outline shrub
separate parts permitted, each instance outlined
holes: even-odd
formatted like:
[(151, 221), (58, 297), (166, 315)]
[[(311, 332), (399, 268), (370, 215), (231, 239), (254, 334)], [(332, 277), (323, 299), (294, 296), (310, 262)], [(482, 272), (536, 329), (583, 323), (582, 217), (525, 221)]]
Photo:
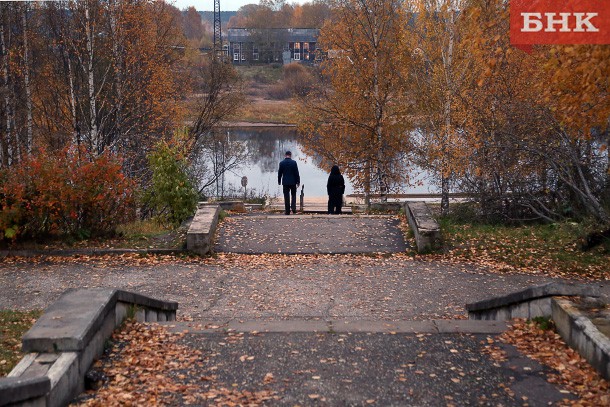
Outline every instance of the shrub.
[(119, 223), (129, 220), (134, 214), (134, 183), (124, 176), (121, 169), (121, 162), (115, 157), (107, 153), (88, 161), (86, 152), (73, 148), (67, 148), (54, 154), (41, 149), (37, 154), (25, 158), (18, 164), (3, 170), (0, 176), (3, 182), (0, 188), (0, 238), (34, 237), (48, 235), (74, 235), (79, 236), (98, 235), (112, 232)]
[(298, 63), (292, 63), (284, 67), (284, 80), (285, 85), (293, 95), (305, 96), (311, 89), (315, 81), (314, 77), (309, 69), (305, 66)]
[(162, 141), (156, 145), (155, 149), (148, 157), (150, 166), (153, 174), (151, 186), (147, 192), (145, 200), (161, 222), (178, 225), (194, 213), (197, 205), (198, 195), (193, 183), (189, 178), (187, 171), (187, 160), (177, 147)]
[(298, 63), (292, 63), (285, 66), (283, 72), (284, 78), (269, 89), (268, 93), (271, 98), (280, 100), (287, 99), (295, 95), (304, 96), (311, 90), (315, 82), (315, 79), (308, 68)]

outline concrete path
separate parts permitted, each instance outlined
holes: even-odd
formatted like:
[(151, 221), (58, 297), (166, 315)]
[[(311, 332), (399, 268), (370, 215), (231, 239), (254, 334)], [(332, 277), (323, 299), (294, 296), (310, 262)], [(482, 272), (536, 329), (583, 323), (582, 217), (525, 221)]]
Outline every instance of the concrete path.
[(264, 405), (293, 406), (460, 406), (471, 405), (494, 406), (545, 406), (573, 396), (561, 392), (559, 388), (545, 380), (549, 370), (521, 355), (512, 346), (500, 345), (509, 358), (502, 363), (486, 353), (487, 347), (495, 343), (495, 335), (468, 334), (333, 333), (293, 332), (255, 333), (219, 333), (187, 334), (182, 341), (187, 346), (204, 351), (204, 363), (182, 380), (186, 383), (199, 379), (200, 392), (214, 397), (214, 403), (222, 403), (224, 393), (263, 392), (273, 398)]
[[(190, 332), (183, 337), (184, 344), (202, 352), (204, 363), (195, 367), (197, 375), (183, 375), (184, 383), (195, 380), (202, 392), (231, 391), (264, 391), (273, 396), (265, 405), (295, 406), (391, 405), (410, 406), (480, 405), (499, 406), (543, 406), (570, 396), (546, 381), (549, 371), (519, 354), (513, 347), (502, 345), (509, 358), (504, 362), (495, 361), (487, 352), (504, 326), (495, 323), (466, 321), (465, 304), (551, 281), (566, 281), (543, 276), (502, 273), (478, 264), (415, 260), (405, 253), (405, 242), (395, 217), (303, 216), (239, 216), (223, 221), (218, 240), (218, 255), (212, 258), (100, 257), (89, 258), (5, 259), (0, 264), (0, 309), (38, 309), (46, 307), (67, 288), (108, 287), (128, 289), (157, 298), (179, 301), (178, 322), (169, 324), (173, 330)], [(597, 283), (607, 300), (610, 296), (610, 283)], [(283, 254), (236, 254), (224, 252), (279, 253)], [(360, 251), (367, 255), (304, 253), (351, 253)]]
[(407, 248), (403, 233), (399, 228), (399, 220), (393, 216), (335, 215), (276, 215), (262, 216), (248, 216), (232, 217), (220, 224), (215, 252), (247, 253), (253, 254), (270, 253), (297, 254), (316, 254), (377, 253), (382, 252), (389, 253), (404, 252)]
[[(336, 255), (247, 255), (221, 254), (214, 258), (198, 259), (127, 257), (66, 258), (5, 260), (0, 263), (0, 309), (40, 309), (46, 307), (68, 288), (114, 287), (134, 291), (157, 298), (180, 302), (179, 316), (205, 321), (227, 322), (235, 320), (338, 319), (398, 321), (405, 320), (450, 319), (466, 317), (465, 304), (508, 293), (527, 287), (552, 281), (567, 281), (538, 275), (516, 274), (499, 274), (492, 269), (467, 263), (449, 263), (420, 261), (401, 254), (382, 256)], [(597, 283), (606, 299), (610, 301), (610, 282)]]

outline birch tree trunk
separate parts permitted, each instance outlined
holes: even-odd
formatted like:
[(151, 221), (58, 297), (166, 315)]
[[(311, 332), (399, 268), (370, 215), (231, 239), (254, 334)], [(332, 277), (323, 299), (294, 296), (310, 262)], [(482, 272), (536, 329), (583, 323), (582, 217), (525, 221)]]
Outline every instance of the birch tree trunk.
[(33, 128), (32, 105), (32, 101), (30, 79), (30, 68), (28, 36), (27, 13), (29, 9), (27, 1), (22, 10), (23, 39), (24, 53), (24, 82), (26, 98), (27, 124), (26, 153), (31, 156), (33, 144)]
[(454, 14), (453, 7), (450, 7), (448, 11), (449, 15), (446, 27), (449, 37), (447, 52), (443, 59), (446, 84), (444, 114), (445, 118), (445, 135), (443, 138), (441, 148), (441, 215), (446, 216), (449, 211), (449, 188), (450, 166), (448, 154), (448, 144), (451, 138), (452, 131), (451, 108), (452, 87), (453, 85), (452, 81), (453, 75), (452, 69), (453, 61), (453, 52), (455, 33)]
[(94, 27), (91, 20), (91, 13), (88, 1), (85, 1), (85, 27), (86, 45), (88, 60), (85, 68), (87, 76), (88, 86), (89, 111), (90, 119), (90, 142), (91, 152), (95, 155), (101, 154), (100, 147), (100, 143), (97, 124), (96, 90), (95, 86), (94, 63), (94, 46), (95, 40)]
[(120, 142), (118, 139), (122, 139), (123, 123), (123, 92), (124, 74), (123, 70), (124, 56), (121, 47), (120, 38), (120, 24), (121, 20), (120, 9), (120, 3), (115, 0), (110, 3), (110, 25), (112, 40), (112, 50), (115, 75), (114, 82), (114, 86), (116, 94), (115, 107), (115, 118), (113, 143)]
[[(3, 166), (7, 166), (10, 165), (12, 130), (10, 95), (9, 76), (9, 55), (7, 45), (5, 38), (7, 35), (4, 17), (2, 15), (2, 21), (0, 21), (0, 49), (2, 57), (2, 75), (3, 81), (2, 88), (5, 118), (5, 134), (0, 140), (2, 144), (0, 152)], [(3, 15), (6, 11), (7, 4), (5, 2), (2, 6)]]

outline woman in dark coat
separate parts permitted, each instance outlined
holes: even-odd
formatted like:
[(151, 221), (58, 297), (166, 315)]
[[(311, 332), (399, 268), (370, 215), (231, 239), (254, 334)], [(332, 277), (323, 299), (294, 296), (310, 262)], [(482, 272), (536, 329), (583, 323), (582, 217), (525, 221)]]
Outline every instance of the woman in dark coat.
[(327, 185), (327, 192), (329, 196), (328, 207), (328, 214), (342, 214), (341, 210), (343, 198), (343, 195), (345, 191), (345, 183), (344, 178), (341, 174), (338, 166), (334, 165), (331, 170), (328, 180)]

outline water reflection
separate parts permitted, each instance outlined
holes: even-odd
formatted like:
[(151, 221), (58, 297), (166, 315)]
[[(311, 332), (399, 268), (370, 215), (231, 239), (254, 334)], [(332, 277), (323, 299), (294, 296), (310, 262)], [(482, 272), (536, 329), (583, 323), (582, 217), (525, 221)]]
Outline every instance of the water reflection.
[[(307, 156), (302, 150), (296, 129), (289, 127), (234, 127), (226, 129), (231, 140), (242, 142), (246, 148), (249, 159), (237, 169), (226, 174), (225, 179), (228, 189), (232, 187), (237, 191), (243, 191), (240, 183), (243, 176), (248, 177), (248, 191), (256, 190), (256, 195), (282, 196), (281, 188), (277, 184), (277, 172), (279, 163), (284, 157), (285, 151), (290, 150), (293, 158), (298, 162), (301, 181), (305, 186), (305, 195), (311, 197), (326, 196), (326, 184), (330, 168), (320, 168), (321, 161), (319, 157)], [(420, 182), (418, 186), (409, 188), (406, 192), (426, 193), (435, 191), (426, 181), (425, 174), (421, 175), (417, 177)], [(353, 186), (346, 176), (346, 195), (354, 192)]]
[[(277, 185), (277, 174), (279, 163), (284, 157), (285, 151), (290, 150), (293, 158), (297, 161), (302, 182), (305, 186), (305, 195), (310, 196), (326, 196), (326, 183), (330, 169), (320, 169), (320, 158), (304, 155), (296, 130), (290, 127), (235, 127), (237, 128), (226, 128), (232, 140), (243, 142), (247, 150), (249, 159), (237, 170), (227, 174), (224, 181), (237, 188), (240, 184), (242, 176), (246, 176), (248, 180), (248, 190), (256, 189), (256, 195), (281, 196), (281, 187)], [(353, 189), (351, 184), (346, 178), (346, 194), (352, 193)]]

